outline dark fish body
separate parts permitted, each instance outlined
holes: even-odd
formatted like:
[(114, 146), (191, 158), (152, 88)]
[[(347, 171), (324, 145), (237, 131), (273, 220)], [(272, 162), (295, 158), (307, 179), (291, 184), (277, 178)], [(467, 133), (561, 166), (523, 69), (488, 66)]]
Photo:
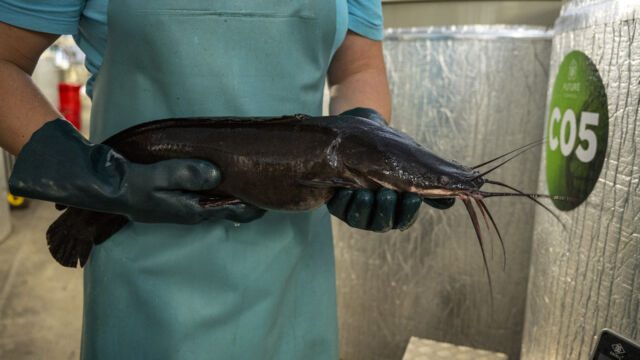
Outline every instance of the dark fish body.
[(314, 118), (302, 114), (274, 119), (206, 118), (161, 120), (129, 128), (104, 142), (134, 163), (151, 163), (167, 159), (184, 158), (204, 159), (215, 164), (222, 170), (223, 180), (215, 190), (205, 194), (215, 199), (237, 199), (265, 209), (298, 211), (312, 209), (323, 205), (332, 196), (334, 187), (372, 188), (387, 187), (399, 190), (438, 195), (436, 189), (450, 189), (456, 176), (463, 181), (474, 177), (478, 173), (438, 157), (402, 133), (367, 119), (341, 116)]
[(331, 143), (337, 134), (336, 130), (323, 124), (316, 124), (303, 118), (294, 116), (275, 119), (190, 119), (162, 120), (142, 125), (119, 133), (105, 142), (132, 162), (151, 163), (168, 159), (183, 158), (200, 159), (210, 161), (220, 168), (224, 178), (215, 190), (202, 194), (213, 199), (237, 199), (265, 209), (278, 210), (308, 210), (319, 206), (331, 197), (333, 189), (329, 187), (312, 187), (299, 182), (313, 174), (322, 174), (328, 178), (337, 177), (337, 166), (332, 165)]
[[(147, 164), (169, 159), (184, 158), (207, 160), (221, 168), (223, 180), (214, 190), (202, 194), (201, 205), (214, 206), (227, 203), (244, 202), (264, 209), (294, 211), (309, 210), (325, 204), (331, 197), (336, 188), (362, 188), (375, 189), (383, 187), (403, 192), (414, 192), (426, 197), (453, 197), (478, 191), (484, 181), (475, 170), (441, 158), (419, 144), (403, 133), (368, 119), (348, 116), (310, 117), (303, 114), (276, 118), (197, 118), (160, 120), (139, 125), (120, 132), (104, 142), (132, 162)], [(50, 250), (56, 260), (66, 266), (84, 265), (93, 244), (100, 244), (128, 223), (127, 217), (73, 208), (69, 208), (49, 228), (47, 235)]]

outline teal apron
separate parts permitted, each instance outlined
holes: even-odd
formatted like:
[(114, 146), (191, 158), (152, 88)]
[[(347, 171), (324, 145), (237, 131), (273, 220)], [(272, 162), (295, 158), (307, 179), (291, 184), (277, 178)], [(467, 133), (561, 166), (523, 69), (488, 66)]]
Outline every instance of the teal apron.
[[(315, 211), (300, 213), (268, 212), (263, 218), (248, 224), (236, 224), (226, 221), (207, 222), (194, 226), (131, 223), (103, 244), (94, 249), (85, 272), (85, 294), (82, 358), (90, 359), (337, 359), (337, 334), (334, 261), (329, 214), (324, 207)], [(140, 1), (110, 0), (108, 15), (108, 47), (95, 85), (91, 135), (93, 141), (101, 141), (118, 131), (136, 124), (166, 117), (215, 116), (273, 116), (296, 113), (320, 114), (324, 81), (336, 35), (335, 2), (323, 0), (292, 0)]]

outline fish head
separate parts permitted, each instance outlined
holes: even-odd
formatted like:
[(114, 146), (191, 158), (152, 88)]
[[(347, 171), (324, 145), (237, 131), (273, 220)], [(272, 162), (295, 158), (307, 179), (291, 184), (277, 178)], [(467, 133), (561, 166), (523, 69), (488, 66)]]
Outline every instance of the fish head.
[(478, 171), (457, 163), (443, 158), (421, 145), (404, 133), (384, 126), (372, 126), (369, 130), (351, 134), (344, 139), (341, 145), (340, 157), (344, 164), (345, 176), (353, 178), (360, 184), (369, 184), (369, 188), (380, 187), (387, 188), (401, 192), (411, 192), (419, 194), (424, 197), (454, 197), (475, 192), (484, 184), (484, 180)]

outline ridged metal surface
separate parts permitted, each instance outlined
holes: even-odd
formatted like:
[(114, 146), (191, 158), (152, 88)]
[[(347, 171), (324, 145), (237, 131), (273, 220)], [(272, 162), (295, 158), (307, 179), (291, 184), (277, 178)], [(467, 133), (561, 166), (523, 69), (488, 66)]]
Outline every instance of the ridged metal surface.
[(0, 240), (4, 239), (8, 235), (11, 230), (11, 226), (9, 214), (9, 205), (7, 199), (7, 182), (8, 166), (6, 166), (6, 160), (7, 154), (0, 148)]
[[(489, 237), (487, 250), (493, 285), (493, 308), (480, 250), (470, 220), (461, 203), (444, 212), (423, 206), (418, 222), (408, 231), (378, 234), (350, 229), (337, 221), (334, 226), (336, 249), (341, 358), (346, 360), (359, 359), (399, 359), (412, 336), (506, 353), (514, 359), (519, 352), (523, 322), (534, 208), (527, 199), (491, 199), (487, 201), (506, 242), (506, 270), (502, 272), (502, 254), (495, 235)], [(429, 29), (397, 29), (387, 31), (384, 47), (393, 100), (393, 124), (439, 154), (465, 164), (476, 164), (542, 137), (551, 34), (536, 28), (479, 26)], [(540, 153), (537, 149), (526, 154), (490, 176), (532, 192), (537, 186)]]
[[(609, 120), (609, 143), (604, 164), (598, 182), (587, 200), (577, 208), (569, 212), (558, 212), (569, 231), (564, 231), (558, 222), (542, 211), (537, 211), (523, 342), (523, 359), (586, 359), (595, 344), (595, 337), (602, 328), (608, 327), (636, 341), (640, 340), (640, 129), (638, 112), (640, 99), (640, 1), (578, 1), (565, 3), (553, 42), (550, 81), (551, 90), (558, 66), (566, 54), (573, 50), (579, 50), (587, 54), (597, 66), (607, 91)], [(546, 176), (542, 170), (539, 191), (547, 191)]]

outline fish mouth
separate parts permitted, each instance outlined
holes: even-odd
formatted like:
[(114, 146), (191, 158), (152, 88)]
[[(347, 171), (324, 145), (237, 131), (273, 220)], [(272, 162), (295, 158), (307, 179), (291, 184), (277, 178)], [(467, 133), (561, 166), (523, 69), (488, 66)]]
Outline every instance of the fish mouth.
[(475, 187), (470, 187), (461, 186), (457, 187), (453, 187), (447, 188), (443, 187), (435, 188), (422, 188), (412, 187), (408, 190), (418, 194), (424, 198), (452, 198), (456, 197), (461, 199), (468, 198), (482, 198), (483, 192), (479, 188)]
[(424, 198), (448, 198), (457, 197), (461, 196), (468, 195), (475, 190), (470, 189), (460, 188), (454, 189), (441, 187), (427, 188), (422, 188), (414, 186), (407, 188), (401, 188), (390, 183), (385, 181), (383, 181), (374, 177), (369, 177), (372, 181), (385, 188), (401, 192), (408, 192), (415, 193), (419, 195)]
[(416, 193), (424, 198), (434, 198), (453, 197), (457, 197), (461, 195), (468, 193), (463, 190), (456, 190), (441, 188), (424, 189), (420, 189), (412, 187), (408, 190), (411, 192)]

